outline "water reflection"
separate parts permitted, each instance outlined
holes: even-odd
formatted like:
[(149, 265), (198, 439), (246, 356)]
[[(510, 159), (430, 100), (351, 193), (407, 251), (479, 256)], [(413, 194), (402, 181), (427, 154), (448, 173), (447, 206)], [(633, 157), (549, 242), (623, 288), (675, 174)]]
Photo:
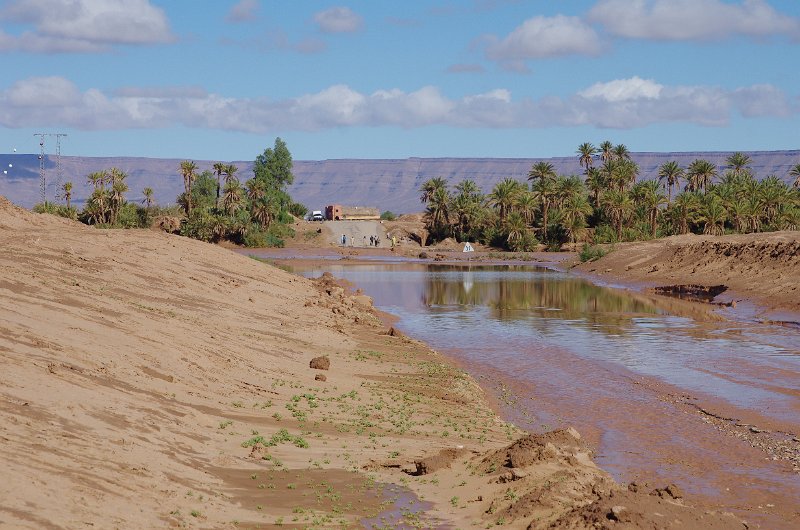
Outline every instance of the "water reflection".
[(376, 306), (400, 317), (399, 327), (439, 349), (450, 351), (464, 360), (505, 371), (519, 378), (527, 373), (532, 383), (549, 370), (542, 361), (554, 352), (618, 366), (640, 374), (657, 377), (673, 385), (722, 398), (739, 407), (768, 410), (770, 414), (782, 420), (797, 421), (797, 394), (800, 390), (800, 335), (788, 330), (744, 323), (698, 322), (690, 315), (682, 316), (663, 309), (663, 302), (617, 290), (598, 286), (565, 273), (524, 265), (361, 264), (324, 263), (305, 267), (290, 266), (295, 272), (314, 277), (328, 271), (357, 285), (374, 298)]
[(623, 313), (632, 314), (655, 314), (660, 312), (653, 305), (617, 291), (596, 286), (586, 281), (545, 269), (526, 266), (490, 267), (472, 267), (460, 270), (455, 267), (431, 266), (425, 278), (424, 304), (428, 306), (467, 306), (484, 305), (493, 309), (492, 316), (501, 319), (519, 318), (519, 311), (527, 311), (543, 317), (554, 311), (561, 311), (560, 319), (585, 319), (596, 322), (598, 318), (605, 323), (618, 320), (615, 316)]

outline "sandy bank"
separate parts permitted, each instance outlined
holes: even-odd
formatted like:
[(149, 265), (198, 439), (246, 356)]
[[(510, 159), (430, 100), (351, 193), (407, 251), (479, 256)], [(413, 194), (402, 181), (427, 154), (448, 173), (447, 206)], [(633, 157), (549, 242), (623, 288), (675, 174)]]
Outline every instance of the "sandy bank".
[(578, 265), (575, 270), (606, 280), (636, 283), (649, 288), (681, 285), (724, 286), (717, 301), (726, 302), (750, 300), (768, 312), (768, 316), (788, 312), (800, 315), (800, 231), (714, 237), (690, 235), (671, 237), (652, 241), (620, 244), (615, 246), (614, 250), (599, 260)]
[[(18, 209), (0, 197), (0, 364), (0, 457), (5, 465), (0, 488), (0, 528), (153, 528), (358, 527), (377, 514), (377, 525), (484, 527), (500, 522), (512, 528), (590, 528), (615, 523), (615, 527), (692, 528), (741, 528), (732, 516), (706, 513), (686, 506), (678, 488), (640, 487), (637, 493), (620, 487), (592, 463), (584, 443), (571, 430), (531, 437), (499, 419), (490, 409), (476, 383), (421, 343), (388, 332), (364, 296), (348, 293), (329, 277), (314, 283), (213, 245), (148, 231), (104, 231)], [(309, 361), (325, 354), (329, 368), (310, 369)]]

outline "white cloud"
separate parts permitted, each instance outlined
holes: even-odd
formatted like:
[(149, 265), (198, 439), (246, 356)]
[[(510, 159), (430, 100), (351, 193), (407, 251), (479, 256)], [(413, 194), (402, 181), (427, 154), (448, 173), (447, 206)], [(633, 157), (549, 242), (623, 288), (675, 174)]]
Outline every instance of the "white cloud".
[(347, 7), (332, 7), (332, 8), (316, 13), (313, 18), (320, 30), (326, 33), (348, 33), (355, 32), (361, 29), (363, 22), (363, 18)]
[(259, 1), (257, 0), (241, 0), (233, 6), (231, 8), (226, 16), (226, 21), (235, 23), (252, 21), (257, 18), (257, 12), (260, 6)]
[(83, 130), (109, 130), (179, 126), (262, 134), (275, 131), (298, 130), (310, 131), (341, 127), (391, 127), (414, 128), (435, 125), (454, 127), (515, 128), (531, 129), (558, 126), (589, 126), (626, 129), (661, 123), (679, 122), (724, 127), (735, 114), (748, 118), (793, 116), (799, 109), (781, 90), (771, 85), (757, 85), (730, 90), (711, 86), (670, 86), (636, 77), (597, 83), (568, 97), (513, 98), (510, 91), (501, 88), (457, 98), (446, 97), (438, 88), (429, 86), (410, 92), (397, 89), (379, 90), (367, 95), (345, 85), (335, 85), (318, 92), (278, 101), (265, 98), (233, 98), (207, 92), (197, 87), (123, 87), (109, 94), (93, 89), (82, 91), (72, 82), (60, 77), (41, 77), (19, 81), (0, 93), (0, 126), (12, 128), (31, 127), (59, 127)]
[(588, 20), (603, 25), (607, 31), (616, 36), (629, 38), (659, 40), (717, 40), (739, 35), (754, 37), (768, 37), (778, 34), (800, 36), (800, 20), (778, 12), (764, 0), (743, 0), (733, 3), (727, 3), (720, 0), (600, 0), (588, 13)]
[(489, 36), (486, 54), (489, 59), (504, 62), (512, 62), (570, 55), (596, 55), (601, 51), (602, 43), (594, 29), (577, 17), (558, 15), (553, 17), (538, 16), (527, 20), (508, 35), (501, 39), (495, 36)]
[(582, 91), (578, 92), (579, 96), (590, 99), (602, 99), (606, 101), (613, 102), (640, 99), (656, 99), (660, 96), (663, 86), (651, 80), (645, 80), (636, 76), (629, 79), (615, 80), (608, 82), (599, 82)]
[(163, 43), (174, 40), (167, 18), (162, 9), (152, 6), (148, 0), (74, 0), (67, 2), (60, 0), (16, 0), (5, 6), (0, 13), (0, 19), (12, 21), (33, 28), (16, 35), (5, 33), (0, 34), (0, 50), (17, 50), (41, 53), (68, 52), (94, 52), (105, 51), (114, 45), (137, 45)]

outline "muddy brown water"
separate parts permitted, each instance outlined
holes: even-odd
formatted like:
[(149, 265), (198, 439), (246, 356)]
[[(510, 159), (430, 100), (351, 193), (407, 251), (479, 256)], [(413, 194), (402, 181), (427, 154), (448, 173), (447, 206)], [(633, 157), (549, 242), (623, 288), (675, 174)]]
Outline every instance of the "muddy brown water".
[[(796, 328), (717, 318), (698, 318), (696, 309), (683, 314), (677, 306), (616, 289), (597, 286), (566, 273), (525, 265), (442, 265), (418, 263), (349, 264), (342, 262), (284, 264), (296, 272), (313, 278), (327, 271), (356, 285), (373, 298), (377, 307), (399, 317), (398, 328), (449, 355), (482, 383), (495, 398), (504, 417), (526, 429), (538, 432), (568, 425), (576, 426), (596, 449), (595, 461), (621, 482), (646, 481), (658, 487), (675, 481), (700, 504), (733, 512), (763, 528), (800, 528), (800, 476), (792, 460), (800, 455), (800, 334)], [(785, 449), (779, 456), (756, 446), (780, 443)]]

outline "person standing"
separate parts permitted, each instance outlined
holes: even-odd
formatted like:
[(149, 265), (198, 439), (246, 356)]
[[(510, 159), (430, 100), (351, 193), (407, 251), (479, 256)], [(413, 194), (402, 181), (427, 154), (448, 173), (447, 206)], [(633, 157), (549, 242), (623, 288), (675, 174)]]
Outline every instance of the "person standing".
[(342, 234), (341, 238), (341, 242), (342, 246), (346, 246), (346, 234)]

